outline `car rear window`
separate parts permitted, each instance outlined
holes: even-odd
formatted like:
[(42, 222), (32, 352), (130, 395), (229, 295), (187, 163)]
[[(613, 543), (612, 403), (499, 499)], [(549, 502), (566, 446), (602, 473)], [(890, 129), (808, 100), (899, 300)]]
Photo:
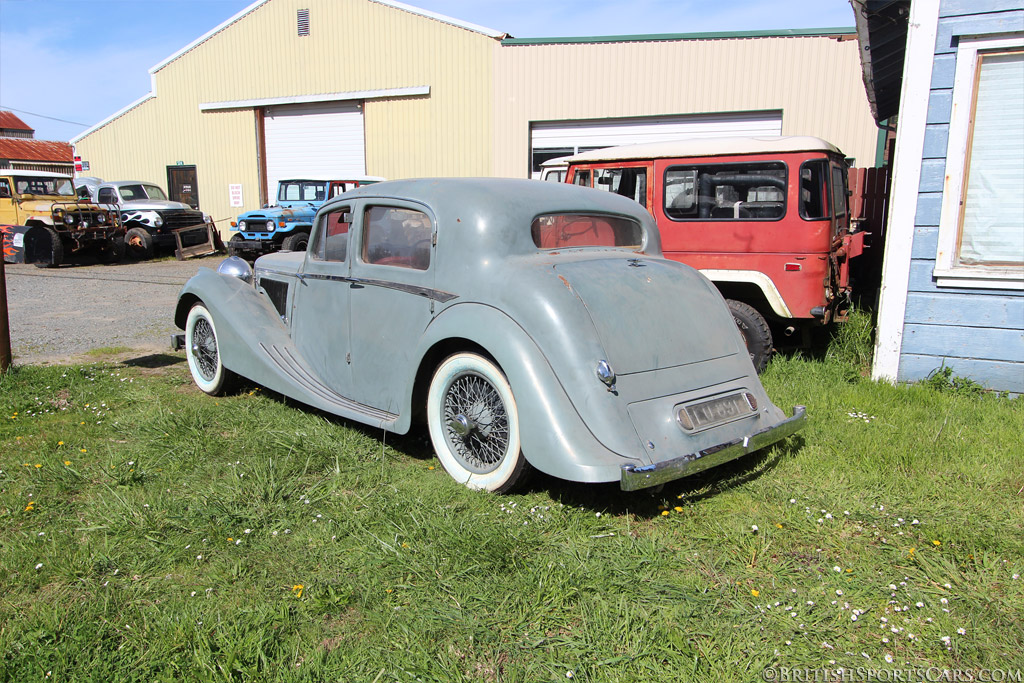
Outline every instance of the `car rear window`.
[(579, 214), (545, 214), (534, 219), (531, 228), (532, 237), (535, 245), (541, 249), (552, 249), (586, 247), (610, 247), (636, 249), (642, 246), (643, 230), (637, 221), (623, 217), (614, 216)]

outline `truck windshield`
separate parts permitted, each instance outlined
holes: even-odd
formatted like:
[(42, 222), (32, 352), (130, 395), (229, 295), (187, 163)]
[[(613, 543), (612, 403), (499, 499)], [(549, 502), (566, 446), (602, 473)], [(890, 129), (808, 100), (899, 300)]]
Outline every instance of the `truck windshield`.
[(299, 201), (320, 202), (325, 201), (327, 194), (327, 181), (320, 181), (297, 180), (295, 181), (281, 181), (279, 185), (278, 201)]
[(160, 187), (150, 184), (134, 184), (130, 185), (124, 185), (119, 188), (120, 194), (123, 201), (135, 201), (148, 199), (155, 200), (166, 200), (167, 198)]
[(57, 178), (22, 176), (14, 176), (15, 191), (20, 194), (76, 197), (76, 193), (71, 178)]
[(643, 236), (642, 228), (638, 222), (628, 218), (616, 216), (577, 214), (548, 214), (537, 217), (532, 223), (531, 232), (534, 243), (539, 249), (552, 249), (586, 247), (614, 247), (635, 250), (641, 247)]

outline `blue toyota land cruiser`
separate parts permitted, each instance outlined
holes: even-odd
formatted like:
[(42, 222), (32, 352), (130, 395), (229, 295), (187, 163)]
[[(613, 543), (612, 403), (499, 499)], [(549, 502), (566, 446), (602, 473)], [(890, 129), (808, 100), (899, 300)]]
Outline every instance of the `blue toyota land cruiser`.
[(229, 254), (241, 257), (251, 261), (264, 254), (282, 250), (305, 251), (316, 212), (324, 202), (349, 190), (384, 180), (376, 177), (359, 177), (348, 179), (333, 180), (317, 179), (291, 179), (279, 181), (276, 204), (242, 214), (231, 225), (231, 230), (236, 232), (227, 243)]

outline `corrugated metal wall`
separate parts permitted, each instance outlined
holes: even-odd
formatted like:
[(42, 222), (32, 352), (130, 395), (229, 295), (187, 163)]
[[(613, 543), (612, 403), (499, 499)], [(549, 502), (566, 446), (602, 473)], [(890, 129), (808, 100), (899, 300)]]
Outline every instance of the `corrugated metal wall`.
[[(155, 95), (77, 142), (77, 152), (91, 164), (90, 174), (110, 179), (141, 179), (166, 184), (166, 166), (179, 162), (197, 167), (200, 205), (222, 223), (260, 204), (257, 124), (252, 108), (202, 112), (200, 104), (428, 86), (430, 94), (364, 101), (366, 173), (387, 177), (499, 175), (527, 177), (530, 122), (696, 113), (783, 110), (783, 133), (818, 135), (835, 143), (863, 164), (873, 159), (876, 136), (860, 77), (856, 42), (817, 37), (764, 38), (568, 45), (504, 46), (487, 35), (368, 0), (269, 0), (154, 72)], [(309, 9), (310, 36), (297, 36), (297, 9)], [(230, 207), (228, 186), (243, 184), (244, 207)]]
[[(425, 86), (430, 86), (430, 95), (365, 102), (366, 173), (392, 178), (432, 175), (489, 175), (491, 170), (492, 109), (490, 84), (494, 38), (366, 0), (271, 0), (155, 73), (156, 96), (76, 143), (77, 152), (91, 163), (90, 173), (109, 179), (133, 178), (166, 183), (166, 166), (180, 161), (197, 166), (201, 207), (219, 220), (226, 220), (260, 205), (255, 118), (251, 109), (200, 112), (201, 103)], [(243, 183), (244, 209), (229, 207), (228, 184)], [(297, 10), (309, 8), (310, 36), (297, 36)]]
[(494, 175), (523, 176), (528, 172), (530, 122), (767, 110), (782, 110), (784, 135), (814, 135), (833, 142), (861, 165), (873, 164), (877, 134), (862, 84), (857, 42), (852, 35), (841, 41), (827, 37), (767, 37), (734, 39), (537, 45), (508, 45), (495, 48), (494, 102), (495, 106)]

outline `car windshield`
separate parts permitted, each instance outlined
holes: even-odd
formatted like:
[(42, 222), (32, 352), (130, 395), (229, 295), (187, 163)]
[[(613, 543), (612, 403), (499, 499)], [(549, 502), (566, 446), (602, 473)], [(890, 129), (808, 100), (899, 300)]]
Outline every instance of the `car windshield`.
[(145, 186), (142, 184), (133, 184), (131, 185), (124, 185), (120, 186), (119, 190), (122, 200), (126, 202), (131, 201), (135, 201), (149, 199), (157, 199), (159, 198), (146, 193), (153, 186)]
[(324, 181), (295, 180), (297, 181), (282, 181), (279, 186), (279, 190), (278, 201), (324, 201), (326, 198), (327, 187), (328, 183)]
[(532, 223), (531, 232), (534, 243), (539, 249), (552, 249), (586, 247), (611, 247), (635, 250), (642, 246), (643, 231), (639, 223), (633, 219), (617, 216), (566, 213), (568, 214), (548, 214), (537, 217)]
[(59, 196), (75, 197), (76, 193), (71, 178), (64, 178), (21, 176), (14, 177), (15, 191), (19, 194), (25, 194)]

